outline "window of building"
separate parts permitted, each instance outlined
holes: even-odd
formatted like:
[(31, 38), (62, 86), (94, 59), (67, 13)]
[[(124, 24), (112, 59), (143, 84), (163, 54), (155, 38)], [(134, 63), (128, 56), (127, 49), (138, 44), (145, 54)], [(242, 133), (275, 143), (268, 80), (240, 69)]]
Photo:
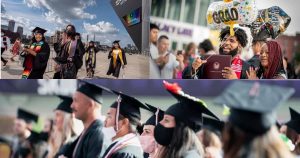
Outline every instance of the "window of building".
[(151, 13), (152, 16), (164, 18), (164, 16), (166, 5), (166, 0), (152, 0)]
[(211, 2), (212, 3), (213, 1), (217, 1), (215, 0), (201, 0), (200, 4), (200, 8), (199, 15), (198, 24), (202, 26), (207, 26), (206, 16), (207, 10)]
[(193, 25), (194, 21), (195, 11), (196, 4), (196, 0), (186, 0), (185, 3), (184, 7), (183, 20), (185, 22), (192, 23)]
[[(169, 0), (169, 3), (170, 5), (168, 9), (167, 18), (170, 19), (179, 21), (180, 20), (181, 6), (182, 0)], [(166, 1), (164, 0), (159, 0), (162, 1)]]
[(182, 50), (185, 50), (187, 46), (187, 44), (185, 42), (182, 46)]
[(173, 40), (171, 48), (172, 50), (176, 50), (177, 48), (177, 43), (178, 42), (174, 41)]

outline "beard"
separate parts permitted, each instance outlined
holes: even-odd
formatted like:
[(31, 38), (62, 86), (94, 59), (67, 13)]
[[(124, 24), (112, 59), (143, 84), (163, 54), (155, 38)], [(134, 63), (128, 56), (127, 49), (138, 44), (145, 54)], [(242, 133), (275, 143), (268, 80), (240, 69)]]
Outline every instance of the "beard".
[(222, 55), (231, 55), (233, 57), (237, 55), (238, 53), (238, 47), (233, 50), (229, 51), (228, 53), (226, 52), (227, 53), (223, 52), (223, 48), (220, 47), (219, 50), (219, 54)]

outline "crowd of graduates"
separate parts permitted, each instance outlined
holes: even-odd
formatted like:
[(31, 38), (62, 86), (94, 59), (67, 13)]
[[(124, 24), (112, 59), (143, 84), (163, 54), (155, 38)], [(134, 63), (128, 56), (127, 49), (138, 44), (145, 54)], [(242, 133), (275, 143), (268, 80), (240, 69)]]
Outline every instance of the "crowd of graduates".
[[(129, 95), (97, 84), (82, 80), (80, 85), (72, 96), (57, 96), (62, 100), (54, 110), (54, 119), (48, 119), (42, 132), (32, 131), (32, 124), (37, 121), (39, 116), (25, 109), (18, 109), (14, 125), (15, 136), (11, 139), (1, 137), (0, 148), (1, 157), (28, 158), (88, 158), (92, 157), (115, 158), (195, 158), (199, 157), (212, 158), (290, 158), (300, 156), (300, 113), (290, 107), (291, 118), (287, 123), (279, 124), (276, 117), (276, 110), (278, 106), (288, 100), (294, 94), (294, 89), (255, 82), (233, 82), (218, 96), (214, 100), (214, 104), (224, 107), (227, 119), (219, 116), (202, 100), (185, 93), (177, 83), (171, 83), (163, 81), (162, 85), (177, 102), (173, 105), (163, 105), (168, 107), (165, 111), (148, 103), (144, 103)], [(108, 93), (116, 98), (105, 113), (101, 111), (102, 107), (107, 105), (103, 100), (103, 93)], [(148, 115), (142, 116), (141, 110), (148, 111)], [(142, 118), (147, 121), (141, 123)]]

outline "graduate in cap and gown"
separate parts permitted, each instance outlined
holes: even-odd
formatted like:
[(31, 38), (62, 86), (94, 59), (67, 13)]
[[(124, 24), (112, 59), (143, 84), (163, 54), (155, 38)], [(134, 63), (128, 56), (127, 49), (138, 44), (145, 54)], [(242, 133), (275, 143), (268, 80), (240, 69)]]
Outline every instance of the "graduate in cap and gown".
[(25, 59), (23, 65), (24, 69), (22, 75), (22, 79), (42, 79), (46, 69), (50, 53), (50, 48), (48, 44), (45, 40), (45, 36), (44, 35), (46, 31), (46, 30), (39, 27), (37, 27), (32, 31), (34, 35), (32, 39), (32, 43), (29, 48), (23, 48), (24, 52), (26, 52)]
[(205, 151), (205, 157), (210, 158), (222, 158), (223, 153), (222, 148), (222, 141), (221, 134), (224, 126), (224, 122), (223, 121), (212, 118), (207, 117), (203, 117), (203, 124), (200, 131), (196, 133), (198, 134), (197, 135), (202, 144)]
[(199, 158), (204, 156), (203, 146), (195, 134), (201, 129), (202, 123), (202, 119), (203, 113), (211, 117), (218, 119), (207, 107), (207, 105), (201, 100), (197, 98), (188, 95), (184, 93), (181, 89), (176, 83), (172, 84), (164, 81), (164, 85), (167, 90), (177, 99), (177, 103), (172, 105), (165, 111), (163, 120), (158, 123), (154, 130), (154, 136), (157, 143), (161, 145), (161, 147), (159, 147), (157, 155), (154, 157), (163, 158), (172, 158), (176, 157), (191, 158)]
[(113, 92), (118, 95), (118, 99), (111, 106), (107, 114), (105, 122), (105, 127), (109, 127), (113, 126), (117, 134), (112, 138), (112, 144), (108, 147), (103, 156), (103, 158), (143, 158), (143, 151), (138, 136), (137, 128), (142, 125), (140, 123), (141, 117), (140, 108), (147, 109), (147, 106), (139, 101), (137, 99), (122, 93), (115, 91)]
[(110, 63), (109, 68), (107, 72), (107, 75), (111, 75), (111, 73), (114, 77), (119, 78), (119, 77), (121, 66), (123, 70), (127, 64), (127, 62), (125, 52), (123, 49), (121, 49), (119, 42), (121, 41), (117, 40), (113, 42), (113, 46), (111, 51), (110, 51), (108, 55), (108, 59), (110, 59)]
[(90, 41), (88, 46), (85, 51), (85, 62), (87, 74), (88, 77), (92, 78), (94, 75), (95, 70), (96, 66), (96, 54), (98, 51), (97, 47), (95, 46), (94, 41)]
[(88, 158), (90, 157), (97, 158), (101, 157), (103, 142), (104, 136), (102, 131), (103, 123), (100, 119), (101, 115), (101, 109), (103, 102), (102, 94), (104, 90), (108, 92), (112, 92), (110, 90), (102, 86), (81, 80), (84, 83), (77, 90), (73, 96), (73, 101), (71, 105), (72, 110), (76, 118), (82, 121), (84, 126), (84, 130), (80, 135), (65, 151), (64, 157), (72, 158)]
[(17, 112), (17, 119), (15, 120), (14, 129), (17, 136), (13, 139), (12, 146), (13, 151), (12, 158), (20, 158), (18, 157), (24, 158), (32, 156), (33, 157), (42, 157), (45, 151), (45, 149), (42, 154), (41, 152), (43, 151), (39, 150), (40, 148), (36, 145), (39, 144), (41, 148), (43, 146), (39, 143), (43, 141), (40, 134), (39, 133), (32, 131), (32, 124), (37, 122), (38, 120), (38, 115), (35, 114), (29, 111), (19, 108)]
[[(287, 146), (283, 142), (275, 125), (276, 119), (276, 109), (280, 104), (284, 102), (294, 93), (294, 89), (272, 85), (266, 85), (255, 82), (233, 82), (220, 96), (216, 98), (214, 102), (220, 105), (227, 105), (230, 109), (230, 114), (224, 128), (222, 137), (223, 141), (224, 158), (275, 158), (273, 157), (284, 158), (293, 157)], [(241, 90), (236, 91), (237, 87)]]
[(287, 129), (286, 134), (289, 139), (291, 139), (292, 142), (295, 146), (293, 153), (300, 157), (300, 113), (290, 107), (290, 109), (289, 107), (291, 117), (290, 121), (289, 121), (285, 124), (287, 127)]
[(157, 124), (162, 120), (164, 115), (164, 111), (160, 109), (149, 104), (145, 103), (148, 107), (148, 111), (152, 112), (153, 114), (143, 125), (143, 130), (141, 136), (139, 137), (144, 153), (144, 158), (150, 158), (154, 157), (155, 153), (156, 153), (158, 144), (157, 143), (155, 140), (154, 135), (154, 129)]
[(48, 154), (48, 157), (57, 157), (64, 154), (66, 148), (75, 140), (82, 131), (82, 127), (81, 130), (78, 130), (78, 126), (81, 125), (83, 126), (81, 121), (75, 119), (72, 113), (71, 105), (73, 101), (72, 97), (59, 95), (57, 96), (61, 101), (55, 109), (54, 111), (55, 115), (54, 124), (54, 129), (52, 133), (50, 135), (50, 140), (49, 142), (50, 150)]

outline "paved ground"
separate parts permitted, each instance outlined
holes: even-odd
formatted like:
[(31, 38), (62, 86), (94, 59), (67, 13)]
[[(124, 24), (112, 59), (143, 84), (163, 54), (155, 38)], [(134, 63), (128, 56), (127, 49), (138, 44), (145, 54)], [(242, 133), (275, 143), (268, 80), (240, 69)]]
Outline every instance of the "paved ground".
[[(132, 55), (126, 54), (127, 60), (128, 65), (126, 66), (125, 70), (121, 70), (120, 76), (120, 80), (124, 75), (124, 79), (148, 79), (149, 70), (149, 66), (148, 57), (143, 55), (138, 55), (134, 54)], [(2, 67), (3, 63), (1, 63), (1, 78), (4, 79), (20, 79), (23, 69), (21, 63), (22, 62), (19, 62), (18, 56), (14, 58), (17, 61), (10, 61), (9, 59), (12, 55), (10, 52), (6, 51), (3, 55), (4, 58), (9, 60), (6, 66)], [(109, 64), (109, 60), (107, 58), (108, 52), (104, 52), (100, 51), (97, 54), (97, 59), (95, 73), (95, 79), (102, 78), (109, 78), (113, 79), (115, 77), (111, 76), (107, 76), (106, 73), (108, 69)], [(47, 67), (46, 72), (44, 75), (44, 79), (50, 79), (53, 77), (54, 71), (54, 62), (51, 58), (55, 57), (55, 53), (52, 49), (51, 52), (49, 60)], [(86, 69), (84, 64), (80, 70), (79, 69), (78, 79), (82, 79), (86, 78)]]

